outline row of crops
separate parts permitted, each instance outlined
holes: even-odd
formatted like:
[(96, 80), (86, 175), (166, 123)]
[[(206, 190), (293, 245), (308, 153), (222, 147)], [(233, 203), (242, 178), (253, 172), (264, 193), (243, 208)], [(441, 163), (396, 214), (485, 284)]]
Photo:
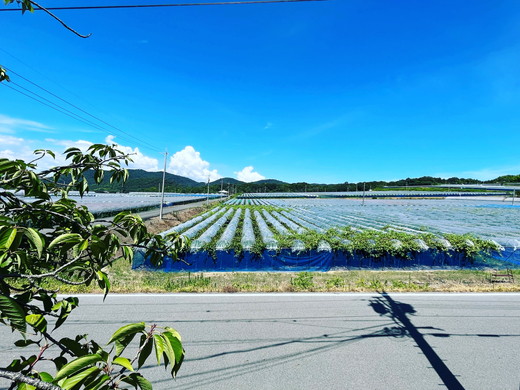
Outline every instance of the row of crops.
[[(111, 194), (97, 193), (90, 193), (80, 197), (78, 193), (73, 192), (68, 196), (81, 205), (87, 206), (92, 213), (97, 217), (102, 217), (116, 214), (120, 212), (129, 210), (133, 212), (139, 212), (156, 208), (159, 208), (162, 200), (161, 194), (157, 193), (115, 193)], [(190, 194), (166, 193), (164, 197), (163, 207), (167, 207), (200, 201), (207, 198), (211, 199), (222, 198), (217, 194)], [(28, 197), (24, 199), (29, 202), (33, 199)]]
[[(272, 253), (335, 253), (339, 252), (376, 259), (391, 257), (402, 259), (410, 259), (420, 253), (428, 252), (457, 253), (466, 258), (473, 258), (482, 252), (504, 250), (504, 246), (519, 245), (520, 232), (512, 223), (509, 229), (502, 224), (501, 236), (488, 225), (496, 214), (496, 209), (471, 207), (465, 204), (437, 203), (433, 201), (397, 203), (386, 200), (366, 205), (349, 200), (294, 199), (233, 199), (170, 230), (185, 236), (191, 240), (190, 255), (205, 253), (216, 259), (225, 252), (239, 257), (245, 253), (261, 256), (266, 250)], [(459, 207), (465, 207), (466, 219), (473, 227), (463, 225)], [(484, 225), (489, 228), (479, 235), (482, 229), (473, 229)], [(476, 224), (475, 219), (482, 219), (482, 224)], [(431, 226), (424, 224), (427, 219)]]
[(511, 190), (496, 189), (493, 191), (475, 191), (470, 192), (464, 191), (442, 190), (440, 189), (436, 191), (423, 191), (411, 190), (401, 191), (397, 190), (375, 191), (370, 190), (366, 191), (330, 192), (315, 192), (293, 193), (246, 193), (239, 195), (239, 199), (250, 199), (267, 198), (274, 199), (283, 198), (287, 199), (300, 198), (357, 198), (361, 197), (376, 198), (404, 198), (413, 197), (418, 198), (461, 197), (483, 197), (506, 196), (510, 195)]

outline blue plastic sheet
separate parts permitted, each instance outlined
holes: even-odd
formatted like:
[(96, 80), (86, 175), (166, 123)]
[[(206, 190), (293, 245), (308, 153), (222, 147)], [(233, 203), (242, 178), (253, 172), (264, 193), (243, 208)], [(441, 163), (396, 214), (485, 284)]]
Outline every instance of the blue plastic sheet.
[(496, 268), (515, 268), (520, 267), (520, 249), (514, 248), (505, 248), (504, 252), (495, 252), (490, 256), (480, 256), (471, 261), (461, 253), (453, 251), (445, 252), (430, 250), (410, 254), (410, 258), (406, 259), (389, 256), (378, 258), (342, 252), (315, 251), (293, 252), (289, 250), (273, 251), (264, 251), (260, 256), (249, 252), (244, 252), (236, 256), (233, 251), (217, 251), (214, 256), (207, 252), (189, 252), (182, 257), (182, 261), (174, 261), (168, 257), (164, 258), (161, 268), (154, 267), (140, 250), (135, 253), (133, 264), (134, 269), (144, 268), (168, 272), (224, 272), (285, 271), (297, 272), (304, 271), (320, 271), (324, 272), (333, 269), (393, 269), (414, 268), (423, 269), (456, 268), (460, 267), (477, 268), (491, 267)]

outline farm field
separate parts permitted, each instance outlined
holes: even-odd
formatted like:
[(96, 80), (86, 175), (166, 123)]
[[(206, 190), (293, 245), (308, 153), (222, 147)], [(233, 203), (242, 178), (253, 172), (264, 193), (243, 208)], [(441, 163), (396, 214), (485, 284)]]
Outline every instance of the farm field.
[[(518, 248), (520, 244), (520, 227), (515, 221), (520, 220), (520, 208), (499, 198), (487, 199), (468, 198), (432, 199), (345, 199), (272, 198), (232, 199), (170, 230), (188, 237), (191, 241), (191, 247), (184, 257), (194, 270), (326, 270), (332, 267), (405, 267), (413, 265), (436, 266), (462, 266), (477, 263), (483, 266), (500, 264), (518, 265)], [(484, 252), (494, 254), (482, 263)], [(184, 270), (191, 270), (188, 266), (180, 266)]]
[[(159, 208), (161, 201), (161, 193), (94, 193), (90, 192), (82, 197), (73, 193), (69, 194), (69, 198), (74, 200), (80, 205), (86, 206), (94, 215), (99, 216), (113, 215), (119, 212), (129, 210), (133, 212), (141, 211), (153, 208)], [(164, 202), (164, 207), (199, 201), (209, 196), (206, 194), (195, 194), (165, 193)], [(211, 199), (221, 197), (210, 193), (209, 198)], [(24, 198), (29, 201), (31, 198)]]

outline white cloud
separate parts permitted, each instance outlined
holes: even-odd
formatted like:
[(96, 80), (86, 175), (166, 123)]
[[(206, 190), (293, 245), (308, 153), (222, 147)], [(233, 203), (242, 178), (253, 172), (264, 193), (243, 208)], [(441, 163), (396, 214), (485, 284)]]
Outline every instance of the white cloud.
[(52, 132), (50, 127), (41, 123), (34, 121), (23, 119), (11, 117), (1, 114), (0, 115), (0, 133), (14, 133), (18, 130), (22, 130), (40, 132), (45, 132), (50, 133)]
[[(53, 150), (56, 154), (56, 160), (49, 156), (38, 161), (38, 170), (44, 170), (59, 165), (64, 165), (67, 163), (62, 153), (66, 149), (72, 147), (76, 147), (85, 152), (93, 143), (86, 140), (78, 140), (56, 139), (48, 138), (43, 141), (32, 140), (20, 138), (9, 135), (4, 135), (0, 134), (0, 157), (11, 159), (20, 159), (28, 162), (34, 160), (35, 156), (33, 152), (36, 149), (48, 149)], [(140, 169), (154, 171), (158, 171), (158, 160), (144, 155), (139, 149), (126, 146), (115, 143), (114, 136), (109, 136), (104, 140), (108, 144), (116, 144), (118, 149), (127, 154), (131, 154), (131, 157), (134, 161), (127, 166), (132, 169)]]
[(105, 138), (105, 143), (109, 145), (116, 144), (117, 148), (126, 154), (131, 154), (130, 158), (134, 161), (127, 166), (132, 169), (140, 169), (148, 171), (158, 171), (159, 169), (158, 159), (146, 156), (140, 151), (138, 147), (133, 148), (128, 146), (121, 145), (114, 141), (115, 137), (116, 136), (110, 135)]
[(0, 145), (12, 145), (16, 146), (23, 145), (24, 143), (24, 139), (12, 136), (0, 135)]
[(271, 128), (273, 125), (271, 122), (267, 122), (265, 126), (264, 125), (264, 130), (267, 129)]
[(44, 140), (52, 145), (61, 146), (65, 149), (73, 147), (79, 148), (81, 151), (85, 152), (93, 143), (89, 141), (83, 140), (71, 141), (73, 140), (61, 140), (48, 138)]
[(245, 166), (241, 171), (235, 172), (234, 172), (236, 175), (238, 180), (245, 182), (253, 182), (265, 179), (265, 177), (257, 172), (254, 172), (254, 167), (252, 166)]
[(13, 160), (16, 159), (20, 159), (28, 162), (34, 159), (33, 149), (29, 145), (30, 143), (26, 140), (22, 138), (6, 135), (0, 135), (0, 158), (5, 158)]
[(210, 177), (210, 181), (216, 180), (222, 177), (217, 171), (216, 169), (210, 170), (210, 163), (203, 160), (200, 156), (200, 152), (196, 151), (192, 146), (186, 146), (183, 150), (176, 152), (170, 159), (169, 168), (168, 170), (174, 174), (190, 178), (197, 181), (206, 182)]

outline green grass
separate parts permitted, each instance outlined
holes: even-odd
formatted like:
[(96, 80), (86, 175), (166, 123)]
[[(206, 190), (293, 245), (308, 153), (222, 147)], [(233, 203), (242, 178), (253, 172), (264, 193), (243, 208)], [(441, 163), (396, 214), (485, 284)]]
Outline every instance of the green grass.
[[(199, 293), (212, 292), (348, 292), (374, 292), (384, 290), (390, 292), (520, 292), (520, 270), (513, 270), (515, 283), (490, 283), (491, 271), (475, 270), (414, 271), (400, 270), (363, 270), (319, 272), (271, 272), (173, 273), (154, 271), (131, 270), (127, 261), (119, 260), (107, 270), (112, 284), (111, 293), (164, 293), (187, 292)], [(67, 286), (55, 281), (49, 281), (45, 286), (50, 289), (58, 289), (63, 293), (100, 293), (101, 291), (95, 283), (88, 287)]]

